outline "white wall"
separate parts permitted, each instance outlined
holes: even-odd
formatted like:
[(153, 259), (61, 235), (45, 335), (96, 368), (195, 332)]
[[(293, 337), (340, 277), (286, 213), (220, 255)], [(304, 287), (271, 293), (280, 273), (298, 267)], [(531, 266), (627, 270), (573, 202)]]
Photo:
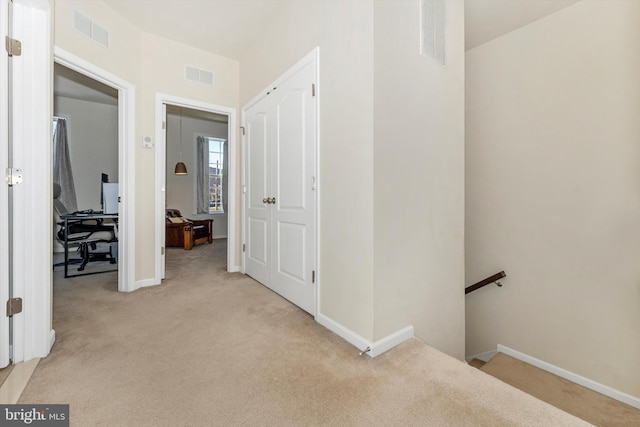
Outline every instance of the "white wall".
[(74, 178), (78, 209), (101, 209), (100, 199), (101, 189), (101, 173), (107, 173), (111, 182), (118, 182), (118, 117), (117, 106), (56, 96), (54, 100), (54, 115), (65, 117), (67, 121), (67, 127), (70, 159)]
[(640, 344), (639, 335), (640, 313), (640, 121), (640, 2), (611, 0), (606, 2), (585, 0), (466, 53), (467, 102), (467, 193), (466, 282), (472, 283), (503, 269), (509, 274), (502, 288), (488, 287), (467, 296), (467, 355), (504, 345), (640, 398)]
[(370, 341), (373, 337), (373, 184), (373, 4), (369, 1), (321, 1), (315, 2), (292, 2), (283, 9), (240, 62), (240, 102), (242, 106), (314, 48), (320, 46), (320, 71), (319, 92), (320, 114), (320, 167), (319, 180), (320, 202), (319, 224), (320, 256), (319, 276), (320, 286), (320, 312)]
[(180, 159), (180, 115), (167, 114), (166, 171), (166, 208), (178, 209), (186, 217), (195, 219), (200, 218), (214, 218), (213, 229), (213, 238), (220, 238), (227, 237), (227, 214), (197, 214), (195, 199), (196, 177), (196, 135), (204, 135), (224, 139), (228, 139), (228, 124), (208, 120), (182, 116), (182, 160), (187, 167), (189, 174), (185, 176), (178, 176), (174, 174), (175, 165)]
[(375, 0), (375, 49), (374, 76), (375, 98), (374, 207), (375, 259), (375, 339), (380, 339), (408, 325), (414, 325), (416, 335), (429, 344), (459, 359), (464, 357), (464, 7), (463, 1), (453, 0), (446, 2), (446, 67), (420, 53), (420, 1), (394, 2)]
[(464, 356), (463, 235), (464, 86), (463, 5), (460, 1), (449, 2), (449, 52), (451, 62), (445, 70), (419, 55), (419, 2), (351, 1), (338, 2), (294, 2), (285, 9), (240, 63), (241, 104), (250, 99), (315, 46), (320, 46), (320, 312), (372, 342), (414, 323), (419, 337), (460, 359)]
[[(143, 135), (155, 135), (155, 102), (156, 92), (237, 109), (238, 95), (238, 62), (156, 36), (145, 33), (139, 30), (101, 1), (55, 0), (55, 45), (135, 85), (136, 93), (136, 140), (131, 142), (136, 146), (135, 164), (136, 174), (135, 210), (136, 214), (135, 230), (136, 234), (136, 281), (151, 280), (155, 276), (154, 262), (154, 248), (160, 243), (155, 241), (155, 185), (154, 150), (141, 147)], [(76, 9), (110, 31), (111, 46), (104, 48), (73, 29), (73, 13)], [(186, 64), (215, 72), (215, 86), (207, 86), (184, 80), (184, 68)], [(237, 250), (235, 266), (239, 264), (241, 244), (236, 243)], [(235, 234), (240, 237), (239, 224)], [(232, 144), (238, 141), (228, 141)]]

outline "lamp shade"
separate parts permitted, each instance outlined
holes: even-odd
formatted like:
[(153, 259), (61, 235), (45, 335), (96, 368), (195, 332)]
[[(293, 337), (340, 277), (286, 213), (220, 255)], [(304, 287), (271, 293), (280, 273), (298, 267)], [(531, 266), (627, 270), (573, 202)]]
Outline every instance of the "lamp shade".
[(188, 174), (186, 166), (183, 162), (179, 161), (181, 162), (176, 163), (175, 169), (174, 173), (176, 174), (174, 175), (186, 175)]

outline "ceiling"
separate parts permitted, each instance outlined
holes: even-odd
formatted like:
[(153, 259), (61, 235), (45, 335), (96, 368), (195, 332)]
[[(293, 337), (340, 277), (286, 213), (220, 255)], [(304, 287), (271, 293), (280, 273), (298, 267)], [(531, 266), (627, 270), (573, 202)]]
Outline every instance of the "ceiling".
[(230, 58), (237, 59), (259, 36), (275, 15), (288, 3), (295, 0), (104, 0), (107, 4), (141, 30)]
[(465, 50), (471, 49), (558, 11), (579, 1), (580, 0), (465, 0)]
[[(141, 30), (231, 58), (239, 59), (269, 23), (289, 2), (302, 0), (104, 0), (107, 4)], [(465, 0), (465, 39), (466, 51), (555, 12), (581, 0)], [(56, 94), (81, 99), (117, 105), (117, 93), (102, 85), (69, 70), (56, 66), (54, 85)], [(338, 1), (334, 0), (315, 0), (320, 1)]]
[[(299, 0), (104, 0), (107, 4), (137, 27), (144, 31), (238, 60), (269, 23), (288, 3)], [(466, 51), (537, 20), (575, 3), (580, 0), (465, 0), (465, 35)], [(315, 0), (319, 1), (337, 1), (335, 0)]]
[(94, 80), (86, 76), (76, 72), (59, 64), (54, 64), (54, 96), (63, 96), (69, 98), (105, 104), (114, 105), (118, 105), (118, 94), (117, 90)]

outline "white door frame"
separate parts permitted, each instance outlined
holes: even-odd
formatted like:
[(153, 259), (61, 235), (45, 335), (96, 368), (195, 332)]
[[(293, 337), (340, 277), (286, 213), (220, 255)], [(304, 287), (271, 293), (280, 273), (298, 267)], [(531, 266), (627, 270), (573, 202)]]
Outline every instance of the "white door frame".
[(238, 271), (235, 261), (236, 233), (235, 219), (236, 213), (236, 177), (237, 159), (236, 109), (161, 93), (156, 93), (155, 119), (156, 127), (155, 138), (156, 142), (155, 155), (155, 169), (156, 173), (155, 180), (156, 195), (155, 218), (155, 271), (154, 284), (160, 284), (164, 276), (164, 266), (162, 261), (163, 235), (165, 224), (165, 207), (166, 195), (165, 191), (166, 179), (166, 133), (162, 126), (163, 121), (167, 119), (163, 114), (163, 106), (167, 104), (187, 108), (211, 112), (228, 116), (229, 165), (233, 165), (233, 169), (229, 176), (228, 190), (227, 237), (227, 271), (232, 272)]
[(141, 285), (135, 283), (135, 205), (133, 196), (135, 192), (135, 86), (128, 82), (56, 46), (54, 50), (54, 61), (59, 64), (111, 87), (118, 90), (118, 177), (120, 200), (118, 232), (119, 236), (118, 243), (118, 276), (118, 291), (125, 292), (130, 292), (138, 289)]

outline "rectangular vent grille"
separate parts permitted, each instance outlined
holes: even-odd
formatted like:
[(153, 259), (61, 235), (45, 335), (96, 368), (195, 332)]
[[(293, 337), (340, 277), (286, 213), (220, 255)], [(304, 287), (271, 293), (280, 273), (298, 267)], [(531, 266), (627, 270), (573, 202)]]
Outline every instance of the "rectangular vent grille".
[(214, 75), (212, 71), (205, 70), (190, 66), (185, 66), (185, 79), (187, 80), (196, 82), (207, 85), (212, 86), (214, 85)]
[(445, 9), (445, 0), (421, 0), (421, 54), (432, 58), (442, 65), (445, 65), (445, 24), (446, 20)]
[(78, 31), (99, 44), (107, 48), (109, 47), (109, 31), (100, 26), (84, 15), (74, 10), (74, 28)]

